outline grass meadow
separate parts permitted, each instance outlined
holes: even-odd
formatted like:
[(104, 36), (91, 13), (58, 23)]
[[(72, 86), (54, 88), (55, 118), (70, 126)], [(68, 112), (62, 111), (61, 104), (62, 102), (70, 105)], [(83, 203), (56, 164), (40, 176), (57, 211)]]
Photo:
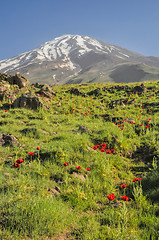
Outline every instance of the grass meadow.
[[(159, 240), (159, 82), (144, 82), (147, 91), (134, 93), (133, 88), (141, 83), (128, 84), (129, 89), (125, 89), (126, 84), (119, 84), (117, 88), (115, 84), (91, 84), (56, 86), (52, 87), (57, 95), (48, 100), (41, 95), (41, 100), (49, 107), (36, 110), (21, 108), (0, 109), (0, 133), (6, 133), (11, 134), (17, 138), (20, 146), (0, 146), (0, 239), (27, 240), (31, 239), (38, 240), (60, 240), (64, 239), (97, 240)], [(128, 102), (111, 107), (111, 101), (128, 98)], [(72, 88), (80, 89), (80, 94), (70, 94)], [(10, 99), (3, 99), (2, 104), (9, 103)], [(35, 88), (30, 87), (29, 91), (35, 92)], [(94, 90), (98, 89), (98, 95)], [(92, 90), (92, 95), (88, 94)]]

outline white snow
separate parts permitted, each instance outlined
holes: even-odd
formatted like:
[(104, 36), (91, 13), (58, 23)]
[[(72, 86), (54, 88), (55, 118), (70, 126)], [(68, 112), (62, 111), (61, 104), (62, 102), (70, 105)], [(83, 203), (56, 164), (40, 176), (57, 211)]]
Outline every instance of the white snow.
[(50, 41), (46, 42), (39, 47), (37, 48), (32, 51), (26, 52), (12, 58), (0, 61), (0, 70), (7, 69), (6, 71), (12, 70), (18, 68), (18, 70), (24, 66), (27, 66), (33, 63), (42, 64), (43, 61), (56, 61), (60, 57), (60, 61), (64, 61), (62, 65), (58, 64), (58, 67), (65, 68), (65, 67), (73, 70), (77, 67), (76, 66), (71, 60), (71, 56), (75, 54), (79, 57), (83, 55), (88, 53), (94, 49), (96, 52), (100, 52), (105, 54), (109, 54), (113, 52), (113, 50), (117, 57), (123, 59), (128, 58), (130, 57), (126, 54), (121, 52), (121, 50), (116, 47), (112, 45), (107, 44), (103, 44), (95, 39), (86, 36), (84, 37), (77, 35), (70, 35), (68, 34), (54, 39)]

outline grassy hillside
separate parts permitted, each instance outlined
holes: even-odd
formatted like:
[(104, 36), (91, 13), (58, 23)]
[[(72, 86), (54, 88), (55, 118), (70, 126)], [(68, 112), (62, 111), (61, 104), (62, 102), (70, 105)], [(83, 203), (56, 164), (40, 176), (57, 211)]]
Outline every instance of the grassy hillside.
[[(159, 239), (159, 110), (159, 82), (145, 82), (143, 90), (135, 88), (140, 83), (128, 84), (92, 84), (57, 86), (52, 87), (56, 95), (50, 98), (40, 97), (45, 106), (35, 110), (24, 108), (9, 108), (11, 101), (9, 97), (3, 97), (1, 102), (2, 106), (0, 110), (0, 133), (11, 134), (18, 139), (19, 145), (1, 145), (0, 153), (0, 239), (31, 239), (60, 240), (65, 239), (118, 240), (129, 239), (133, 240), (148, 239), (155, 240)], [(17, 97), (27, 90), (33, 93), (38, 90), (34, 85), (16, 92), (17, 86), (9, 86)]]

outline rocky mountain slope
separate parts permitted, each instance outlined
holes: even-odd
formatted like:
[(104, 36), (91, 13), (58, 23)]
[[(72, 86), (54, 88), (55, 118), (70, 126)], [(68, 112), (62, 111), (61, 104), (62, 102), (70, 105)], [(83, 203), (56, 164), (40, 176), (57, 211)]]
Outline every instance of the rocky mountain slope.
[(72, 35), (64, 35), (47, 42), (46, 42), (39, 47), (31, 51), (23, 53), (12, 58), (0, 61), (0, 72), (8, 74), (22, 73), (31, 83), (40, 82), (38, 83), (61, 84), (66, 84), (90, 82), (136, 82), (148, 80), (154, 80), (159, 79), (159, 58), (151, 57), (146, 57), (142, 55), (117, 46), (102, 42), (86, 36)]

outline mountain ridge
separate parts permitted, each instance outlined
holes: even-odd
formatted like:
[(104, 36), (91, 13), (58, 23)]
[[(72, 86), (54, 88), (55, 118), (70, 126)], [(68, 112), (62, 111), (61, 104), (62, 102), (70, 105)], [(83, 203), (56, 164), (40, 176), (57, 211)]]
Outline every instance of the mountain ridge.
[[(44, 43), (31, 51), (25, 52), (11, 58), (0, 61), (0, 71), (9, 74), (13, 74), (20, 73), (27, 77), (31, 83), (40, 82), (38, 83), (61, 84), (92, 82), (122, 82), (126, 82), (125, 77), (123, 80), (124, 72), (120, 74), (122, 64), (125, 72), (128, 68), (130, 73), (135, 76), (134, 81), (136, 82), (148, 80), (155, 80), (159, 79), (159, 58), (153, 57), (147, 57), (141, 54), (101, 41), (85, 36), (66, 34)], [(128, 77), (127, 82), (132, 82), (132, 77), (126, 72), (124, 74)], [(119, 75), (119, 77), (114, 77), (113, 71), (115, 71), (115, 76)], [(141, 76), (141, 71), (145, 72)], [(153, 70), (149, 71), (151, 67)]]

